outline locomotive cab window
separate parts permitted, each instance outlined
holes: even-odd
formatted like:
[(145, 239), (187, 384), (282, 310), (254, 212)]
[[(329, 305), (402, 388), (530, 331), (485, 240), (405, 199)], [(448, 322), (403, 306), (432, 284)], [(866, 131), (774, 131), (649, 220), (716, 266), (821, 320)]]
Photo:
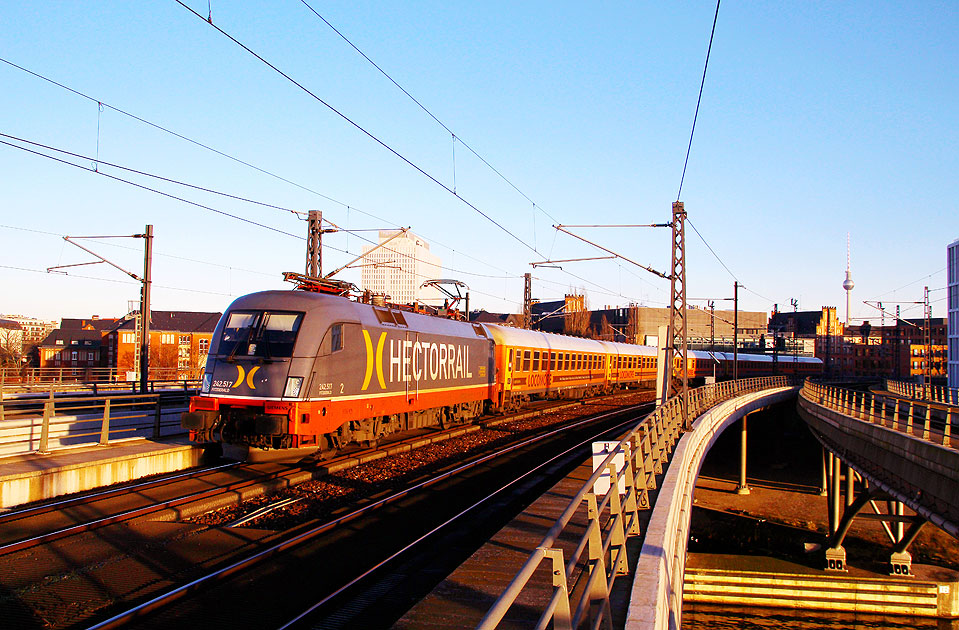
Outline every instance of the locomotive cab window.
[(299, 327), (304, 313), (263, 311), (236, 311), (229, 313), (220, 339), (219, 353), (231, 356), (253, 356), (266, 359), (291, 357)]

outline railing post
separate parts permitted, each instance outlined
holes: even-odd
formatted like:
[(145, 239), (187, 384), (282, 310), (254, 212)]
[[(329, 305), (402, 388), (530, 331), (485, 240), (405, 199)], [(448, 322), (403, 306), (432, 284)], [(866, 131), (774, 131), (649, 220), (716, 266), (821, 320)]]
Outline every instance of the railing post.
[[(625, 575), (629, 572), (627, 556), (625, 528), (623, 523), (625, 516), (623, 512), (618, 483), (618, 475), (615, 464), (611, 463), (607, 465), (610, 475), (610, 518), (611, 526), (610, 539), (611, 549), (619, 551), (616, 553), (615, 566), (611, 568), (618, 575)], [(611, 563), (614, 560), (611, 555)]]
[[(652, 440), (649, 434), (649, 425), (643, 428), (643, 433), (641, 441), (643, 466), (647, 490), (652, 489), (656, 489), (657, 485), (656, 480), (656, 460), (653, 449), (654, 448)], [(648, 492), (646, 493), (646, 502), (648, 506)]]
[(638, 535), (641, 533), (639, 525), (638, 504), (639, 489), (636, 484), (635, 459), (634, 454), (636, 447), (634, 435), (630, 440), (625, 443), (627, 457), (626, 458), (627, 464), (624, 468), (624, 473), (626, 490), (626, 494), (624, 510), (628, 516), (628, 529), (627, 534), (631, 536)]
[(44, 408), (42, 421), (40, 442), (38, 454), (48, 454), (49, 428), (50, 420), (53, 413), (53, 407), (52, 402), (49, 401), (44, 404)]
[(589, 566), (586, 577), (588, 586), (588, 596), (591, 620), (595, 621), (597, 617), (603, 613), (609, 623), (609, 596), (605, 557), (602, 539), (602, 531), (596, 495), (590, 491), (584, 498), (587, 504), (588, 552)]
[(99, 445), (103, 446), (107, 446), (109, 443), (110, 410), (111, 404), (111, 399), (107, 398), (104, 403), (104, 408)]
[(153, 431), (153, 439), (160, 439), (160, 430), (162, 407), (161, 399), (160, 395), (157, 395), (155, 409), (155, 413)]
[(859, 407), (860, 419), (865, 420), (866, 418), (866, 393), (862, 392), (861, 394)]
[(557, 599), (557, 604), (552, 616), (553, 628), (557, 630), (572, 630), (572, 620), (569, 602), (569, 596), (563, 552), (562, 548), (548, 548), (542, 550), (546, 557), (551, 560), (554, 592), (558, 591), (560, 595)]
[(899, 419), (900, 413), (900, 399), (896, 397), (895, 401), (893, 414), (891, 428), (898, 430)]
[(932, 407), (931, 403), (927, 402), (922, 435), (922, 440), (930, 440), (930, 435), (931, 421)]
[(914, 435), (913, 425), (914, 423), (913, 412), (914, 414), (914, 405), (911, 399), (908, 404), (906, 419), (906, 428), (905, 433), (909, 435)]

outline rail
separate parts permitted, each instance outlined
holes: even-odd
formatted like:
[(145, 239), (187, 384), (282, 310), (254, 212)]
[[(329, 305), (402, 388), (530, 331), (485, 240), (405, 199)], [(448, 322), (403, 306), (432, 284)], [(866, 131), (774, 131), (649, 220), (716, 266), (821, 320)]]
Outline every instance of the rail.
[[(552, 595), (535, 626), (536, 630), (569, 630), (580, 627), (588, 617), (590, 628), (611, 627), (610, 594), (616, 578), (629, 574), (626, 539), (640, 534), (639, 511), (651, 508), (648, 491), (656, 488), (656, 476), (660, 474), (683, 430), (684, 420), (679, 399), (671, 398), (643, 419), (618, 444), (584, 484), (514, 578), (477, 626), (477, 630), (491, 630), (497, 627), (527, 586), (532, 583), (542, 563), (548, 561), (552, 584)], [(697, 417), (715, 405), (742, 394), (790, 384), (786, 375), (728, 381), (689, 390), (689, 417)], [(576, 540), (560, 539), (577, 514), (585, 508), (585, 532)], [(598, 497), (594, 490), (595, 483), (608, 472), (610, 489)], [(613, 461), (621, 453), (625, 455), (622, 471), (618, 471)], [(572, 549), (569, 559), (565, 557), (568, 549)]]
[(918, 439), (954, 449), (958, 446), (953, 438), (959, 419), (959, 409), (953, 406), (928, 400), (894, 399), (868, 392), (827, 385), (805, 380), (801, 395), (811, 402), (865, 422), (882, 426)]
[(54, 397), (51, 390), (49, 397), (40, 401), (8, 399), (0, 402), (0, 456), (34, 452), (47, 455), (54, 444), (61, 447), (88, 444), (108, 445), (111, 439), (130, 437), (150, 437), (154, 439), (180, 432), (179, 413), (187, 404), (191, 392), (135, 394), (114, 394), (107, 396)]
[(897, 381), (884, 379), (884, 388), (888, 391), (894, 394), (905, 397), (924, 400), (946, 404), (959, 405), (959, 389), (941, 386), (925, 385), (909, 382)]

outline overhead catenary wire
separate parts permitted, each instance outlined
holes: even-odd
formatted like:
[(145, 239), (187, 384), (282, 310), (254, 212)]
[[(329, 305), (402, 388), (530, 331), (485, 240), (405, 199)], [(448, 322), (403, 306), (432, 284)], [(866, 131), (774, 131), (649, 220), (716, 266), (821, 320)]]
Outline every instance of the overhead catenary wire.
[[(0, 57), (0, 62), (89, 101), (143, 124), (261, 173), (319, 197), (343, 208), (348, 213), (354, 211), (370, 218), (398, 228), (400, 225), (376, 214), (340, 200), (235, 156), (135, 114), (71, 87), (6, 59)], [(508, 275), (507, 270), (464, 252), (460, 252), (464, 257)], [(452, 247), (419, 231), (434, 245), (453, 251)], [(356, 234), (356, 230), (343, 229), (344, 232)]]
[[(534, 211), (538, 209), (554, 222), (559, 222), (502, 173), (497, 169), (450, 128), (400, 84), (388, 73), (357, 46), (305, 0), (301, 0), (302, 4), (308, 8), (314, 15), (322, 21), (352, 48), (419, 107), (423, 111), (447, 132), (452, 136), (454, 145), (454, 161), (455, 159), (455, 143), (458, 142), (519, 194), (532, 204)], [(454, 162), (454, 191), (455, 189), (455, 160)]]
[(302, 240), (306, 240), (303, 236), (294, 234), (268, 225), (193, 201), (129, 180), (81, 165), (70, 161), (9, 142), (0, 140), (0, 144), (14, 148), (98, 175), (178, 201), (250, 224), (258, 227)]
[[(237, 157), (164, 126), (132, 113), (120, 107), (111, 104), (100, 98), (89, 95), (55, 80), (6, 59), (0, 58), (0, 62), (73, 94), (96, 104), (98, 108), (102, 107), (120, 114), (131, 119), (220, 156), (308, 192), (344, 208), (348, 214), (351, 210), (388, 224), (397, 225), (382, 217), (351, 204), (336, 199), (330, 196), (257, 165)], [(451, 269), (453, 272), (476, 277), (488, 277), (493, 278), (502, 277), (506, 280), (518, 279), (522, 276), (512, 275), (506, 270), (492, 264), (487, 260), (480, 259), (465, 252), (459, 252), (462, 256), (488, 267), (501, 271), (507, 275), (497, 276), (467, 272), (463, 270)], [(151, 191), (190, 204), (222, 214), (229, 217), (249, 222), (249, 220), (206, 206), (159, 191), (110, 175), (110, 178)], [(591, 281), (586, 281), (605, 295), (623, 297), (630, 299), (635, 299), (607, 289)], [(435, 245), (453, 251), (453, 248), (434, 238), (429, 239)], [(550, 216), (548, 212), (530, 200), (534, 209), (533, 217), (535, 222), (535, 210), (537, 206), (545, 215)], [(585, 281), (580, 277), (566, 270), (560, 270), (565, 274), (578, 280)], [(76, 167), (88, 169), (83, 166), (60, 160), (56, 160)], [(543, 282), (563, 287), (564, 283), (548, 281)], [(344, 230), (348, 234), (358, 232), (355, 230)], [(492, 296), (513, 303), (514, 301), (496, 296)], [(276, 206), (277, 208), (294, 212), (293, 210)], [(56, 159), (49, 156), (37, 154), (50, 159)], [(333, 251), (346, 251), (332, 247)], [(126, 168), (119, 165), (114, 166), (118, 168)], [(194, 187), (202, 191), (203, 187)], [(269, 207), (274, 204), (262, 204)], [(298, 235), (286, 234), (300, 238)], [(244, 200), (241, 196), (235, 198)], [(457, 138), (462, 144), (462, 139)], [(252, 200), (245, 201), (256, 203)], [(467, 148), (472, 151), (472, 147)], [(494, 171), (496, 169), (490, 166)], [(216, 193), (217, 191), (209, 191)], [(531, 248), (535, 251), (535, 247)], [(481, 156), (476, 156), (481, 159)]]
[[(75, 278), (121, 284), (132, 286), (138, 286), (142, 283), (133, 281), (82, 275), (64, 272), (60, 272), (52, 275), (60, 275)], [(171, 290), (231, 297), (234, 294), (220, 292), (157, 284), (152, 284), (153, 288), (158, 289)], [(0, 268), (35, 273), (46, 274), (50, 274), (49, 270), (41, 269), (37, 269), (0, 264)]]
[(692, 124), (690, 136), (683, 168), (681, 180), (677, 194), (677, 201), (680, 201), (682, 188), (690, 156), (692, 143), (701, 102), (710, 55), (716, 27), (721, 0), (717, 0), (713, 23), (703, 70), (702, 79)]
[[(168, 258), (193, 263), (200, 264), (253, 274), (266, 276), (275, 277), (275, 274), (238, 267), (221, 263), (187, 257), (165, 253), (154, 248), (153, 252), (153, 256)], [(65, 235), (47, 231), (9, 225), (0, 224), (0, 229), (6, 229), (22, 231), (56, 237), (62, 239)], [(142, 253), (142, 248), (128, 246), (113, 242), (104, 242), (100, 245)]]
[[(451, 188), (378, 137), (329, 103), (301, 83), (217, 25), (209, 22), (210, 26), (251, 55), (352, 126), (448, 193), (486, 219), (505, 233), (528, 249), (538, 254), (535, 248), (529, 244), (464, 197), (455, 193)], [(173, 0), (178, 4), (201, 20), (207, 22), (205, 18), (181, 0)]]
[[(243, 202), (287, 212), (300, 216), (307, 216), (307, 212), (284, 207), (231, 194), (144, 171), (101, 160), (97, 157), (94, 161), (97, 165), (104, 165), (131, 173), (204, 192)], [(0, 132), (0, 137), (5, 138), (72, 157), (91, 160), (89, 156), (80, 154)], [(93, 172), (98, 172), (96, 166)]]

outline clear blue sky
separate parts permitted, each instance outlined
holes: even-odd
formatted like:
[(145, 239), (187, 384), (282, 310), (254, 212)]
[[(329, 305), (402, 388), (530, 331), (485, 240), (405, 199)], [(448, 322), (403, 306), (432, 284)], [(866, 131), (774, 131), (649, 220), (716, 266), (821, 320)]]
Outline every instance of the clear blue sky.
[[(0, 22), (0, 58), (301, 185), (297, 187), (203, 149), (0, 62), (0, 132), (116, 164), (302, 212), (315, 208), (339, 225), (353, 230), (411, 226), (443, 260), (444, 275), (468, 283), (473, 307), (515, 312), (522, 307), (522, 275), (534, 260), (603, 255), (551, 228), (551, 224), (666, 223), (676, 199), (715, 6), (712, 2), (616, 3), (316, 2), (310, 4), (518, 188), (520, 194), (456, 142), (455, 197), (176, 3), (85, 2), (11, 3)], [(937, 316), (944, 316), (946, 244), (958, 238), (959, 6), (952, 2), (894, 3), (856, 2), (726, 3), (721, 8), (682, 198), (690, 219), (721, 260), (717, 260), (691, 228), (687, 231), (689, 297), (728, 297), (738, 277), (742, 309), (767, 311), (797, 298), (803, 311), (835, 304), (843, 314), (847, 231), (852, 246), (853, 317), (880, 318), (862, 300), (917, 301), (928, 284)], [(236, 295), (283, 286), (280, 272), (304, 270), (306, 225), (296, 214), (156, 182), (100, 164), (98, 169), (292, 234), (281, 234), (114, 181), (93, 171), (88, 158), (71, 158), (82, 170), (0, 144), (0, 311), (49, 318), (121, 315), (138, 295), (137, 283), (106, 265), (72, 268), (69, 276), (44, 273), (47, 267), (92, 260), (60, 236), (133, 234), (155, 225), (154, 309), (222, 311)], [(454, 186), (454, 145), (450, 135), (298, 1), (212, 3), (212, 21), (449, 188)], [(668, 303), (669, 283), (622, 261), (592, 261), (534, 270), (534, 297), (547, 301), (584, 288), (590, 306)], [(669, 230), (577, 230), (638, 263), (669, 272)], [(92, 241), (89, 246), (132, 272), (142, 273), (141, 240)], [(340, 266), (362, 248), (364, 233), (326, 235), (325, 270)], [(510, 236), (465, 204), (466, 199), (516, 236)], [(208, 2), (187, 2), (206, 18)], [(903, 304), (906, 315), (920, 317), (922, 308)], [(359, 283), (358, 269), (339, 276)]]

